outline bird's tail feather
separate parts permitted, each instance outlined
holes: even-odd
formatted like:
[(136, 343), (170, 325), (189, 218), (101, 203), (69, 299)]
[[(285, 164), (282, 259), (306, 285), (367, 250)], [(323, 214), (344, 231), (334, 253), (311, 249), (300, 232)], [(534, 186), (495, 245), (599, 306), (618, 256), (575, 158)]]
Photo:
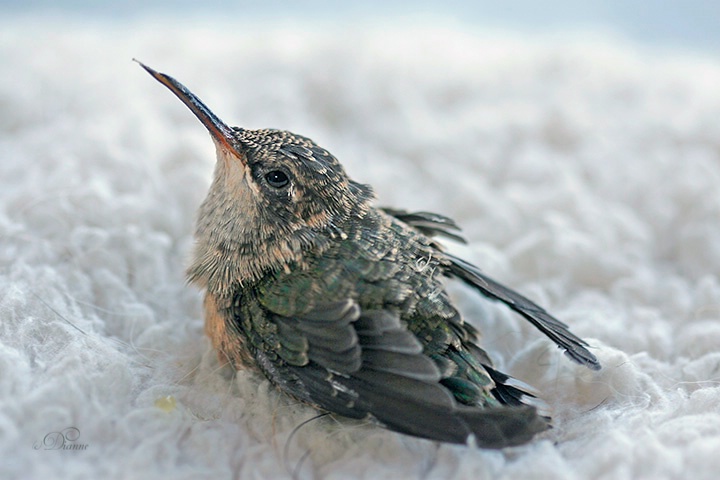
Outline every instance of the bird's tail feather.
[(447, 390), (440, 385), (385, 372), (377, 372), (364, 368), (350, 375), (336, 375), (318, 366), (308, 365), (301, 368), (293, 368), (294, 372), (307, 389), (310, 401), (320, 407), (354, 418), (372, 417), (390, 429), (398, 432), (439, 441), (464, 444), (472, 438), (476, 445), (485, 448), (500, 448), (517, 445), (527, 442), (536, 434), (549, 428), (547, 421), (537, 414), (536, 407), (522, 405), (499, 408), (483, 408), (458, 405)]

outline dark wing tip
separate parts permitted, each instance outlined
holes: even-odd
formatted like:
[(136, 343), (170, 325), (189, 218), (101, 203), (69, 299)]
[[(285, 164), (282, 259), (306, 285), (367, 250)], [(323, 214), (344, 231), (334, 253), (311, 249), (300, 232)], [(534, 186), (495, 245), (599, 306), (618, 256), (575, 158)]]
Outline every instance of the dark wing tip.
[(537, 434), (549, 428), (549, 422), (539, 415), (533, 406), (518, 406), (498, 408), (483, 408), (456, 404), (449, 392), (440, 385), (398, 375), (362, 370), (344, 381), (365, 401), (370, 414), (387, 428), (402, 433), (432, 440), (460, 444), (470, 443), (483, 448), (501, 448), (518, 445), (528, 442)]
[(385, 207), (380, 209), (400, 221), (414, 228), (421, 233), (429, 237), (440, 235), (464, 244), (468, 243), (462, 236), (453, 232), (461, 230), (455, 221), (446, 216), (430, 212), (409, 212), (404, 210)]
[(479, 290), (482, 294), (505, 304), (511, 309), (525, 318), (560, 347), (565, 350), (565, 354), (574, 361), (593, 370), (601, 370), (601, 365), (595, 356), (586, 347), (588, 343), (571, 332), (566, 324), (556, 319), (541, 307), (520, 294), (482, 274), (477, 267), (453, 255), (444, 253), (450, 263), (448, 267), (448, 274), (456, 277)]
[(598, 371), (602, 369), (602, 366), (596, 356), (583, 347), (582, 349), (575, 348), (573, 349), (565, 349), (564, 354), (570, 358), (574, 361), (591, 369), (591, 370)]

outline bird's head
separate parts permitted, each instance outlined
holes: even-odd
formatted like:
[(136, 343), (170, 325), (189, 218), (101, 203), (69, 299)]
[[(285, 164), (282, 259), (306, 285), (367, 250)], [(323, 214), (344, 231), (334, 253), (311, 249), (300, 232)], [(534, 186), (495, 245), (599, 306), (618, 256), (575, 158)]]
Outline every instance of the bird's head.
[(141, 63), (142, 67), (183, 101), (208, 130), (216, 145), (217, 157), (214, 179), (207, 197), (200, 208), (196, 232), (197, 243), (193, 262), (188, 271), (189, 279), (219, 294), (231, 290), (235, 285), (253, 281), (269, 270), (287, 268), (294, 264), (302, 264), (302, 257), (310, 251), (320, 252), (334, 239), (343, 237), (348, 222), (356, 221), (368, 211), (373, 195), (370, 187), (350, 180), (337, 159), (310, 139), (281, 130), (251, 130), (227, 126), (191, 92), (174, 78), (151, 69)]

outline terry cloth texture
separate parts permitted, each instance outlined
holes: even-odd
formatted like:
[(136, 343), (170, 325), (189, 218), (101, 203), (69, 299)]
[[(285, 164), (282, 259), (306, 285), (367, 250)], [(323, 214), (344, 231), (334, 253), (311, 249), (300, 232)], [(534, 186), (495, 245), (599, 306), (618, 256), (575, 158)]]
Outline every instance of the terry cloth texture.
[[(614, 39), (520, 37), (432, 25), (341, 30), (282, 25), (97, 23), (76, 20), (35, 22), (20, 18), (4, 18), (0, 27), (0, 415), (0, 478), (290, 478), (559, 479), (718, 478), (720, 459), (720, 60), (647, 49)], [(500, 368), (537, 388), (553, 410), (555, 427), (524, 446), (504, 451), (489, 451), (418, 440), (369, 425), (325, 417), (299, 426), (317, 413), (278, 394), (263, 378), (221, 367), (203, 334), (200, 292), (184, 283), (195, 212), (210, 184), (215, 151), (206, 131), (182, 104), (130, 59), (134, 57), (181, 80), (231, 125), (288, 129), (309, 136), (336, 155), (354, 179), (375, 186), (379, 205), (444, 213), (460, 222), (470, 245), (453, 248), (488, 273), (540, 303), (587, 339), (605, 368), (596, 373), (574, 364), (521, 318), (461, 287), (450, 287), (467, 320), (482, 329), (484, 345)]]

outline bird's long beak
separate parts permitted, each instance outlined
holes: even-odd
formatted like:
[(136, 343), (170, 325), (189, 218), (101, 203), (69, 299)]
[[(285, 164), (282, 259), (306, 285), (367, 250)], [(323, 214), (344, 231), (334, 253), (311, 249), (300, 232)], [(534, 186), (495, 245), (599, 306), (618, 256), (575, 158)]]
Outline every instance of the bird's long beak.
[(132, 59), (157, 80), (169, 89), (189, 108), (208, 130), (218, 145), (242, 159), (243, 155), (238, 149), (233, 130), (215, 115), (199, 98), (183, 85), (171, 76), (158, 72), (144, 64), (136, 59)]

